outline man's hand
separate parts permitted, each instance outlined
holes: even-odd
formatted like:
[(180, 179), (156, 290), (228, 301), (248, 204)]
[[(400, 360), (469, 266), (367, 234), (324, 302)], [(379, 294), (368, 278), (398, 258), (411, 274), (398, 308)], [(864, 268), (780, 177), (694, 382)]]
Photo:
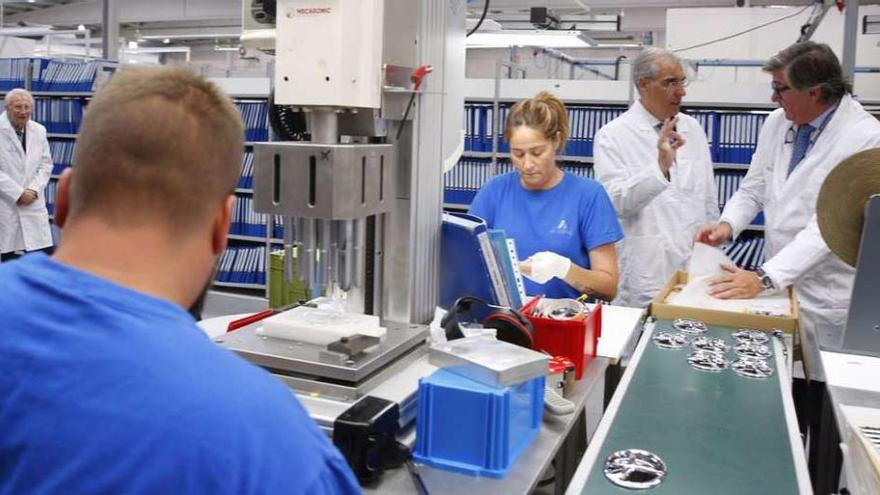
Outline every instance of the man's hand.
[(705, 225), (698, 230), (694, 237), (694, 241), (717, 247), (726, 242), (731, 238), (732, 232), (732, 228), (727, 222), (722, 222), (717, 224)]
[(17, 204), (20, 206), (26, 206), (32, 203), (36, 200), (38, 196), (36, 191), (29, 189), (25, 189), (19, 198), (18, 197)]
[(658, 146), (658, 163), (663, 174), (668, 177), (670, 168), (672, 167), (676, 157), (676, 150), (685, 144), (685, 140), (682, 135), (676, 132), (675, 128), (678, 118), (673, 117), (666, 120), (659, 134), (657, 148)]
[(761, 293), (763, 289), (760, 278), (757, 273), (740, 269), (733, 265), (726, 264), (722, 264), (721, 267), (726, 273), (712, 278), (709, 282), (709, 294), (720, 299), (749, 299), (754, 297)]
[(564, 279), (567, 275), (571, 267), (571, 260), (565, 257), (549, 251), (542, 251), (534, 254), (520, 264), (521, 272), (535, 282), (539, 284), (544, 284), (554, 277)]

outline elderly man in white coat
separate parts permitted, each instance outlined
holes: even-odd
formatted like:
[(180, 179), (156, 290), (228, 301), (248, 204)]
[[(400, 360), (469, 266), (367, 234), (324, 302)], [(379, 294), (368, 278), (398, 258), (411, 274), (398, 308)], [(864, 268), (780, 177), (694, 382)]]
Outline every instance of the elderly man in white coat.
[(12, 90), (4, 96), (5, 110), (0, 117), (0, 253), (3, 261), (17, 257), (17, 252), (43, 250), (53, 245), (44, 195), (44, 190), (53, 168), (45, 127), (31, 120), (34, 103), (32, 94), (21, 88)]
[(837, 342), (845, 325), (855, 270), (830, 251), (818, 229), (815, 210), (819, 190), (827, 175), (843, 160), (856, 152), (880, 146), (880, 122), (868, 113), (850, 96), (851, 86), (843, 75), (838, 59), (827, 45), (804, 41), (782, 50), (765, 64), (764, 70), (772, 75), (772, 100), (781, 107), (769, 115), (760, 132), (757, 147), (749, 169), (739, 188), (726, 205), (719, 223), (702, 228), (695, 238), (699, 241), (717, 245), (737, 236), (762, 208), (765, 215), (766, 261), (756, 273), (726, 266), (727, 273), (717, 278), (711, 291), (718, 298), (751, 298), (764, 291), (779, 290), (794, 284), (799, 299), (805, 364), (810, 378), (824, 380), (818, 352), (820, 342)]
[(648, 48), (640, 53), (633, 62), (632, 78), (640, 97), (626, 112), (600, 129), (595, 138), (594, 152), (596, 177), (604, 186), (612, 199), (625, 234), (618, 247), (620, 255), (620, 282), (616, 304), (638, 307), (646, 306), (676, 270), (684, 268), (692, 252), (693, 237), (699, 227), (718, 218), (718, 202), (711, 158), (705, 132), (697, 120), (679, 112), (687, 81), (682, 61), (672, 52), (658, 48)]

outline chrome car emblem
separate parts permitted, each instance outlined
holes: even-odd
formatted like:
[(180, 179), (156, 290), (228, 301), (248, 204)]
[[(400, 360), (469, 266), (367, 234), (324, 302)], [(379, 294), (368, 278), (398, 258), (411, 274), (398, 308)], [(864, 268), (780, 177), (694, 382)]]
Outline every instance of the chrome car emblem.
[(739, 343), (734, 348), (735, 353), (739, 356), (742, 356), (765, 359), (771, 357), (772, 353), (769, 347), (763, 344), (743, 343)]
[(699, 336), (694, 338), (691, 344), (692, 344), (693, 349), (719, 353), (725, 353), (730, 347), (722, 340), (724, 339), (707, 336)]
[(714, 352), (698, 350), (689, 355), (688, 360), (692, 367), (704, 371), (719, 372), (728, 367), (729, 363), (722, 354)]
[(688, 336), (683, 333), (677, 332), (659, 332), (653, 335), (652, 339), (657, 346), (666, 349), (676, 349), (686, 347), (688, 340)]
[(739, 375), (751, 378), (767, 378), (773, 375), (773, 368), (765, 361), (767, 360), (749, 357), (741, 357), (732, 363), (731, 368)]
[(741, 329), (732, 335), (739, 342), (744, 343), (763, 344), (768, 342), (769, 338), (766, 332), (749, 329)]
[(685, 333), (694, 335), (704, 333), (708, 330), (706, 324), (700, 321), (685, 319), (677, 319), (672, 322), (674, 328)]
[(659, 485), (665, 479), (667, 472), (667, 467), (661, 458), (648, 451), (636, 449), (627, 449), (612, 453), (605, 461), (604, 474), (614, 485), (629, 489), (646, 489)]

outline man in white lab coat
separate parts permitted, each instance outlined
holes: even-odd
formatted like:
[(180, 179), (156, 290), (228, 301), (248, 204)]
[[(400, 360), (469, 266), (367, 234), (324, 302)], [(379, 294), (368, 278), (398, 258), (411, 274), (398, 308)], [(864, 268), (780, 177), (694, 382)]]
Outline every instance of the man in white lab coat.
[(31, 120), (34, 101), (30, 93), (23, 89), (12, 89), (5, 97), (5, 110), (0, 117), (0, 253), (3, 261), (16, 257), (16, 252), (42, 250), (53, 245), (44, 195), (44, 191), (53, 167), (45, 127)]
[(632, 78), (640, 96), (626, 112), (600, 129), (595, 138), (594, 154), (596, 178), (606, 188), (616, 209), (625, 234), (618, 247), (620, 255), (620, 282), (616, 304), (638, 307), (646, 306), (676, 270), (684, 268), (692, 252), (693, 236), (699, 227), (718, 218), (718, 202), (709, 147), (704, 130), (696, 119), (679, 112), (687, 81), (682, 61), (670, 51), (657, 48), (647, 48), (633, 61)]
[(843, 160), (856, 152), (880, 146), (880, 122), (868, 113), (850, 96), (851, 86), (843, 75), (838, 59), (827, 45), (803, 41), (782, 50), (765, 64), (764, 70), (772, 75), (772, 100), (781, 107), (770, 114), (762, 127), (750, 167), (738, 190), (726, 204), (719, 223), (701, 228), (695, 240), (717, 245), (737, 236), (762, 209), (766, 220), (766, 261), (756, 273), (726, 266), (727, 273), (717, 278), (712, 289), (713, 296), (724, 298), (751, 298), (764, 291), (779, 290), (794, 284), (799, 299), (805, 366), (811, 379), (823, 380), (818, 345), (823, 342), (836, 342), (844, 328), (855, 270), (829, 250), (818, 229), (815, 209), (819, 190), (828, 173)]

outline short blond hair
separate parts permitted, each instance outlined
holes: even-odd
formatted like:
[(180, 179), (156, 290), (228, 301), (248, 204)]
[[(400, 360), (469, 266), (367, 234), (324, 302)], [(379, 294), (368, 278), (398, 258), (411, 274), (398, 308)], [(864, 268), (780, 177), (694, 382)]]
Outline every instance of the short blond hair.
[(564, 150), (569, 134), (569, 125), (567, 111), (564, 104), (552, 94), (546, 91), (542, 91), (530, 99), (523, 100), (513, 105), (508, 114), (504, 138), (509, 142), (514, 131), (517, 127), (526, 126), (538, 131), (547, 139), (553, 142), (558, 136), (560, 140), (558, 150)]
[(213, 84), (184, 67), (127, 67), (119, 70), (88, 105), (77, 140), (73, 164), (75, 172), (70, 185), (70, 219), (86, 215), (95, 215), (112, 225), (121, 227), (160, 224), (181, 235), (207, 222), (226, 197), (234, 192), (242, 163), (244, 131), (239, 114), (231, 100)]

